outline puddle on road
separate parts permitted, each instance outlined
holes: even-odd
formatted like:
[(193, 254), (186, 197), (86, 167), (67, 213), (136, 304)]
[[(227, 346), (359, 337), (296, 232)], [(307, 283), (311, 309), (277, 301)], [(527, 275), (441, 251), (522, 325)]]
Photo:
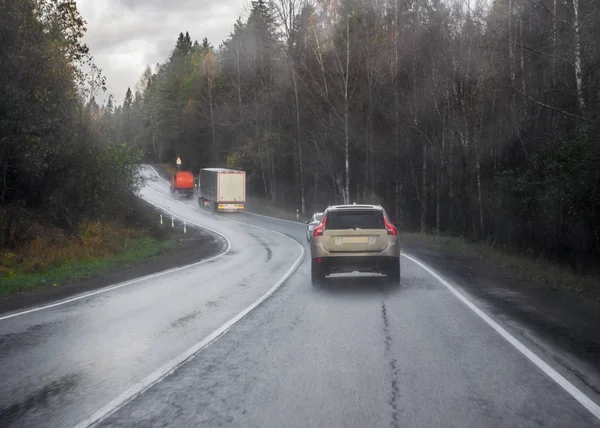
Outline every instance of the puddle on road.
[(52, 381), (35, 392), (21, 402), (0, 410), (0, 418), (4, 426), (16, 425), (19, 420), (25, 416), (33, 412), (44, 412), (49, 408), (54, 408), (60, 406), (65, 399), (64, 395), (75, 387), (79, 381), (80, 375), (76, 373), (71, 373)]
[(42, 342), (43, 342), (53, 335), (49, 332), (63, 322), (59, 321), (37, 324), (30, 326), (24, 331), (17, 333), (10, 333), (0, 336), (0, 357), (5, 352), (15, 352), (16, 349), (24, 347), (37, 346)]

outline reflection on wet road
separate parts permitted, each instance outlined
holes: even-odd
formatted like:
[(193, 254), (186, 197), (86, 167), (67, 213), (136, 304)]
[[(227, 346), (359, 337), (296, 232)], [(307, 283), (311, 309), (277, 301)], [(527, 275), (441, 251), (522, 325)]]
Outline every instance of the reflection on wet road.
[(232, 245), (227, 254), (210, 262), (59, 306), (0, 321), (0, 378), (2, 382), (0, 400), (0, 426), (72, 426), (123, 392), (160, 366), (181, 354), (263, 295), (289, 268), (301, 254), (300, 246), (288, 238), (214, 217), (194, 207), (177, 203), (168, 196), (168, 187), (156, 181), (142, 191), (146, 199), (193, 221), (201, 223), (227, 237)]
[[(307, 259), (276, 293), (186, 364), (101, 421), (103, 427), (157, 426), (322, 427), (489, 427), (598, 427), (600, 421), (466, 306), (431, 274), (408, 258), (402, 258), (402, 285), (390, 288), (382, 278), (355, 275), (332, 278), (323, 286), (312, 287)], [(304, 225), (244, 214), (235, 215), (236, 223), (199, 210), (193, 201), (172, 201), (166, 185), (157, 179), (143, 189), (144, 196), (185, 218), (204, 224), (224, 234), (231, 242), (231, 251), (212, 262), (48, 310), (0, 321), (0, 376), (3, 380), (0, 404), (3, 426), (73, 426), (200, 340), (269, 290), (301, 254), (299, 245), (282, 236), (240, 223), (247, 223), (284, 233), (304, 243)]]

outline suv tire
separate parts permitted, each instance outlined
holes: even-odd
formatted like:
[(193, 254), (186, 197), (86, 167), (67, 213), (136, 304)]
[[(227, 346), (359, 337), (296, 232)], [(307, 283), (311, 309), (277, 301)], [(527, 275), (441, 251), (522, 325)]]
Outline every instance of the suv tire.
[(387, 272), (388, 282), (392, 284), (396, 285), (400, 284), (401, 278), (400, 263), (400, 259), (398, 258), (393, 261), (392, 261), (389, 267)]
[(315, 261), (317, 260), (311, 260), (311, 281), (313, 285), (318, 285), (322, 284), (325, 278), (325, 275), (323, 270), (320, 264)]

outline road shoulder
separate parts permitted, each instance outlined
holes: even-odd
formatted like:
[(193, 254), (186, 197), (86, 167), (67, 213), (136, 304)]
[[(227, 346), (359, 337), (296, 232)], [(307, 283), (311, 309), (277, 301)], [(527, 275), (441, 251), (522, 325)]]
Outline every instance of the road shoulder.
[(419, 243), (407, 242), (404, 249), (407, 253), (416, 257), (430, 266), (484, 304), (489, 312), (509, 325), (523, 337), (540, 348), (594, 391), (600, 395), (600, 302), (591, 297), (576, 293), (531, 283), (509, 277), (510, 273), (504, 272), (503, 267), (491, 260), (477, 258), (469, 254), (458, 254), (452, 251), (445, 251)]
[[(26, 292), (6, 296), (0, 299), (0, 314), (29, 308), (65, 299), (80, 294), (170, 269), (195, 263), (216, 255), (224, 250), (226, 242), (216, 234), (200, 228), (187, 226), (185, 235), (181, 224), (176, 224), (174, 229), (168, 236), (176, 241), (174, 246), (147, 260), (131, 266), (123, 266), (106, 273), (92, 276), (84, 279), (69, 281), (56, 287), (46, 287)], [(172, 226), (165, 223), (164, 228)]]
[[(572, 279), (566, 279), (568, 271), (556, 268), (538, 281), (530, 281), (523, 278), (537, 275), (540, 268), (533, 269), (526, 258), (520, 259), (518, 269), (531, 271), (526, 275), (519, 275), (514, 266), (501, 266), (505, 261), (498, 261), (493, 258), (477, 257), (477, 245), (465, 243), (470, 251), (463, 251), (459, 248), (444, 248), (434, 245), (427, 245), (428, 239), (407, 239), (403, 244), (403, 251), (419, 259), (459, 286), (482, 304), (490, 314), (502, 320), (503, 324), (510, 325), (517, 334), (544, 351), (596, 393), (600, 395), (600, 306), (599, 291), (590, 288), (594, 281), (588, 278), (580, 284), (580, 290), (575, 289)], [(254, 213), (288, 220), (293, 218), (291, 213), (281, 214), (267, 202), (254, 204), (247, 210)], [(554, 274), (556, 279), (555, 284), (550, 283)], [(570, 281), (569, 287), (562, 287)]]

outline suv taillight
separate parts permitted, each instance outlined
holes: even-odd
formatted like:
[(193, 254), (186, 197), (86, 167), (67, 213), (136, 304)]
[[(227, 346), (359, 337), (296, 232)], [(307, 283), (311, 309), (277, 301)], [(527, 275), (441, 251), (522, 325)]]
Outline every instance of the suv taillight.
[(396, 227), (391, 224), (388, 220), (384, 214), (384, 222), (386, 230), (388, 235), (397, 235), (397, 231)]
[(327, 217), (328, 216), (324, 215), (321, 223), (315, 228), (313, 236), (323, 236), (323, 231), (324, 233), (326, 223)]

